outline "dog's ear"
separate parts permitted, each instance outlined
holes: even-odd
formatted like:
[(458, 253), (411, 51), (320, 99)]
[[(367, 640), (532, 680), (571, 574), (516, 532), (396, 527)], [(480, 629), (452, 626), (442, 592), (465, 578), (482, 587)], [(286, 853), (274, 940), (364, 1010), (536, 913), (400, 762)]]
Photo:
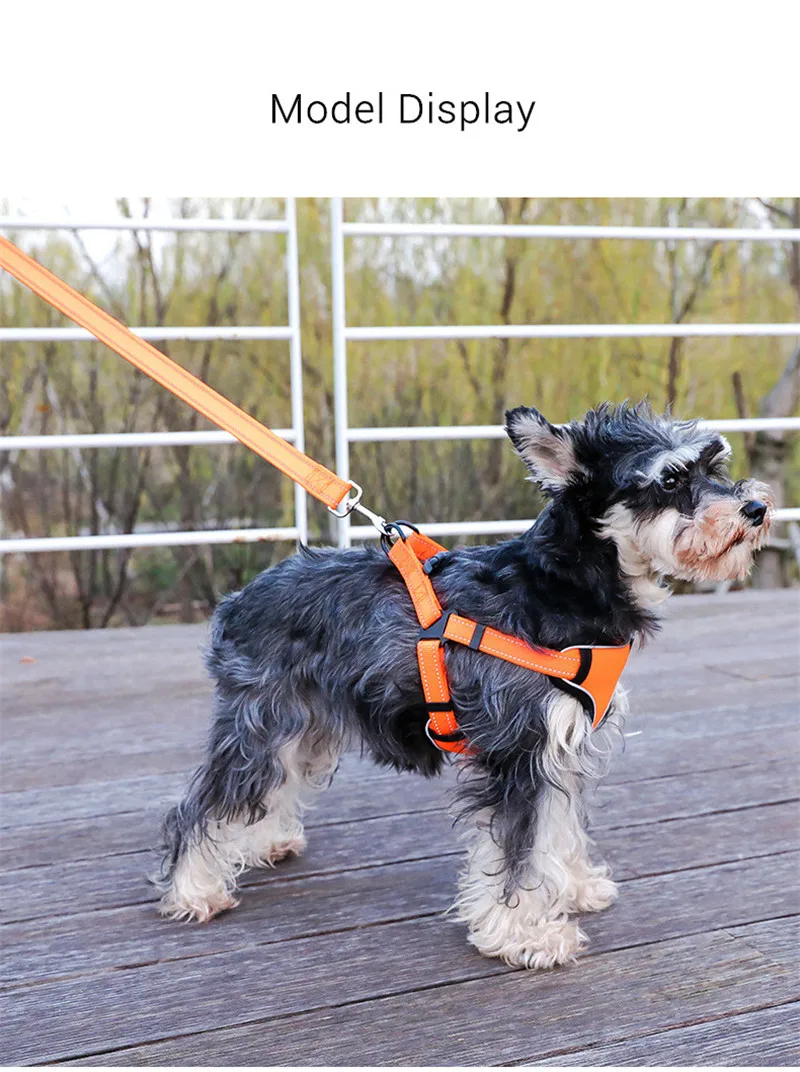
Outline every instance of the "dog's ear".
[(553, 426), (534, 408), (521, 406), (506, 412), (506, 431), (513, 445), (531, 473), (532, 478), (547, 490), (553, 492), (559, 491), (583, 470), (575, 455), (574, 443), (568, 426)]

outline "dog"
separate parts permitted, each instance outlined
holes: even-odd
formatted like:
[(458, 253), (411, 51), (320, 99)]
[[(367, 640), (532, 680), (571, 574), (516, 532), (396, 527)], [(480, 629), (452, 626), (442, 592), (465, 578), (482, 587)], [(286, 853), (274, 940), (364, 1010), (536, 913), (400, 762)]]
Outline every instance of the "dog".
[[(221, 601), (212, 618), (207, 665), (216, 682), (213, 720), (205, 761), (193, 777), (184, 800), (165, 817), (160, 912), (167, 917), (204, 921), (235, 905), (236, 878), (244, 867), (272, 865), (305, 849), (302, 814), (309, 797), (329, 784), (341, 752), (357, 743), (380, 764), (429, 776), (439, 773), (444, 758), (426, 734), (427, 717), (416, 654), (418, 624), (404, 581), (381, 549), (368, 547), (346, 550), (304, 548)], [(510, 541), (443, 552), (430, 565), (431, 580), (443, 606), (533, 644), (558, 649), (574, 645), (611, 646), (644, 641), (658, 629), (658, 605), (670, 594), (663, 578), (718, 581), (744, 578), (768, 530), (774, 500), (767, 486), (751, 480), (732, 483), (725, 465), (731, 450), (724, 437), (693, 422), (655, 415), (648, 403), (598, 406), (581, 420), (554, 426), (535, 409), (521, 406), (506, 412), (506, 430), (514, 448), (549, 501), (531, 529)], [(626, 711), (625, 694), (618, 686), (609, 714), (595, 731), (581, 703), (549, 678), (470, 648), (447, 644), (446, 665), (457, 719), (471, 746), (457, 761), (464, 769), (454, 791), (457, 816), (465, 823), (466, 860), (454, 909), (480, 953), (526, 968), (546, 968), (572, 960), (587, 940), (572, 915), (605, 909), (618, 895), (607, 865), (590, 861), (585, 811), (585, 789), (603, 773)]]

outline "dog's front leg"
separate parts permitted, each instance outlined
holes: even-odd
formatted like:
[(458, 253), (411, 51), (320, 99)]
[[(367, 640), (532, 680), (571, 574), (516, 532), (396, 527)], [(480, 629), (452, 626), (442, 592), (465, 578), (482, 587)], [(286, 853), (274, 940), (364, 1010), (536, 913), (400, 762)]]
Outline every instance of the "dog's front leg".
[(479, 815), (470, 834), (466, 865), (460, 880), (460, 891), (455, 907), (459, 919), (467, 923), (469, 939), (484, 956), (499, 957), (511, 965), (529, 968), (547, 968), (572, 961), (587, 940), (577, 923), (569, 918), (574, 890), (572, 875), (573, 862), (564, 851), (563, 836), (565, 802), (555, 790), (543, 789), (539, 795), (533, 844), (521, 862), (516, 849), (509, 853), (507, 833), (509, 817), (499, 809)]
[(613, 707), (600, 729), (593, 731), (581, 706), (572, 697), (559, 693), (553, 696), (547, 712), (548, 736), (541, 758), (541, 767), (549, 785), (558, 787), (560, 799), (549, 801), (551, 834), (555, 835), (566, 878), (565, 900), (568, 912), (595, 912), (608, 908), (617, 898), (617, 888), (610, 876), (610, 868), (605, 863), (593, 864), (589, 855), (589, 847), (592, 843), (585, 829), (586, 817), (582, 801), (586, 785), (597, 780), (604, 772), (615, 736), (621, 729), (627, 710), (627, 697), (619, 688), (615, 694)]
[[(606, 864), (594, 865), (589, 856), (583, 802), (584, 785), (602, 773), (613, 736), (606, 730), (592, 732), (584, 710), (574, 698), (554, 691), (546, 707), (547, 735), (536, 762), (516, 762), (485, 771), (469, 794), (473, 800), (483, 799), (487, 805), (474, 817), (468, 838), (468, 854), (456, 907), (460, 919), (468, 923), (470, 939), (484, 955), (499, 957), (512, 964), (536, 969), (572, 961), (586, 939), (570, 914), (602, 910), (615, 901), (617, 891)], [(618, 725), (624, 711), (624, 697), (620, 695), (617, 709), (607, 721)]]

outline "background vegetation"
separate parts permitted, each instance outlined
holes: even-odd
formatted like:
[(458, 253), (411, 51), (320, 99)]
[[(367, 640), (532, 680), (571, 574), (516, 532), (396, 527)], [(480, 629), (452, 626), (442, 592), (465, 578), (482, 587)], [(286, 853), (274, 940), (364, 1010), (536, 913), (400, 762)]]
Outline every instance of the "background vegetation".
[[(347, 243), (347, 303), (349, 324), (727, 322), (800, 320), (800, 250), (797, 243), (740, 243), (396, 238), (362, 237)], [(524, 340), (349, 343), (350, 425), (498, 424), (507, 405), (534, 403), (556, 422), (575, 416), (600, 400), (648, 397), (684, 417), (796, 413), (798, 394), (796, 339), (731, 337), (718, 339)], [(5, 534), (45, 535), (292, 524), (292, 485), (242, 447), (219, 446), (0, 453)], [(100, 257), (79, 234), (21, 232), (10, 237), (124, 322), (138, 325), (276, 325), (288, 322), (282, 235), (163, 233), (122, 232)], [(288, 545), (246, 545), (7, 556), (3, 582), (3, 629), (93, 627), (201, 617), (221, 594), (290, 552)], [(0, 425), (4, 434), (201, 429), (207, 422), (97, 343), (3, 344)], [(539, 506), (506, 442), (457, 442), (353, 445), (352, 470), (377, 510), (422, 521), (531, 517)], [(748, 226), (800, 226), (799, 200), (509, 200), (348, 199), (348, 218), (472, 222)], [(333, 402), (328, 202), (304, 198), (298, 204), (302, 333), (307, 451), (333, 465)], [(273, 428), (291, 425), (287, 343), (269, 342), (158, 343), (169, 354)], [(778, 483), (787, 505), (800, 504), (798, 436), (731, 436), (739, 474), (756, 468)], [(0, 278), (0, 323), (11, 326), (60, 326), (65, 319), (8, 277)], [(168, 205), (174, 216), (275, 217), (284, 211), (279, 200), (181, 200)], [(310, 504), (311, 541), (330, 540), (330, 519), (324, 508)], [(119, 200), (119, 213), (138, 216), (153, 211), (149, 202)], [(777, 560), (765, 583), (787, 582), (787, 560)]]

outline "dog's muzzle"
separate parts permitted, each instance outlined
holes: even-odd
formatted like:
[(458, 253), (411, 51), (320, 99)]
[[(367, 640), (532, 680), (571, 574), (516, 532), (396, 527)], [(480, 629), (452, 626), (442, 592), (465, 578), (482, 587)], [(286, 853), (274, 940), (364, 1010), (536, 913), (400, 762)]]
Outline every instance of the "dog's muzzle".
[(763, 522), (767, 512), (767, 507), (765, 503), (757, 500), (752, 500), (745, 503), (741, 508), (741, 512), (751, 523), (755, 527), (759, 527)]

